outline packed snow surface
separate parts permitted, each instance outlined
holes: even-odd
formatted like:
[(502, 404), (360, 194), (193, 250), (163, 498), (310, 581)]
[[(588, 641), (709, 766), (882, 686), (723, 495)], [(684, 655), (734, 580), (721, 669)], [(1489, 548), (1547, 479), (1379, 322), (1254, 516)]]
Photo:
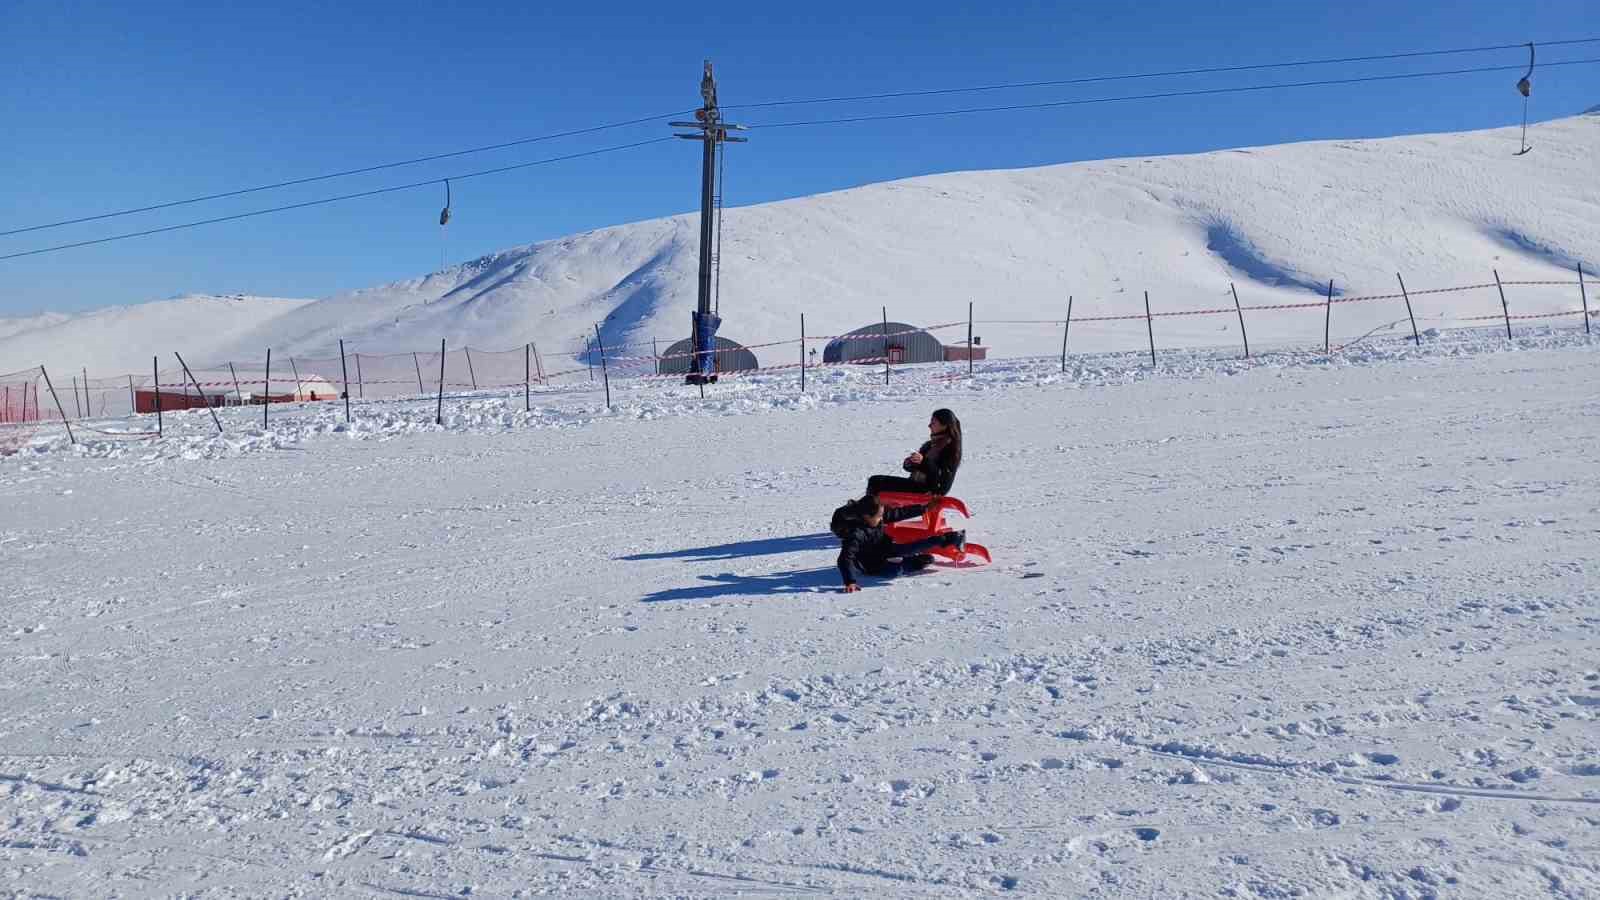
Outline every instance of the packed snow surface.
[[(497, 394), (447, 398), (444, 426), (420, 403), (328, 405), (227, 410), (221, 437), (203, 410), (167, 417), (168, 438), (99, 434), (75, 449), (52, 427), (0, 464), (0, 686), (0, 884), (24, 896), (928, 896), (1575, 897), (1600, 895), (1600, 623), (1597, 344), (1570, 328), (1426, 334), (1420, 348), (1383, 335), (1336, 356), (1281, 351), (1246, 362), (1221, 353), (1092, 356), (958, 366), (859, 369), (813, 371), (803, 396), (793, 375), (730, 380), (707, 392), (641, 379), (619, 386), (613, 410), (584, 386)], [(827, 515), (921, 439), (929, 410), (948, 404), (964, 419), (968, 447), (954, 492), (972, 506), (969, 534), (994, 552), (990, 567), (947, 568), (841, 595)], [(124, 433), (148, 426), (144, 418), (83, 424)]]

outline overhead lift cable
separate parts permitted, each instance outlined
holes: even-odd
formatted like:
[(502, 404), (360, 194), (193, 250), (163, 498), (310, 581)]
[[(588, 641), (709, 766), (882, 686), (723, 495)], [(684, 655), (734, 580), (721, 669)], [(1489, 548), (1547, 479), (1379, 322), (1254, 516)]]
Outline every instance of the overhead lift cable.
[[(1031, 110), (1151, 100), (1255, 92), (1272, 90), (1344, 85), (1521, 70), (1523, 65), (1491, 66), (1306, 81), (1160, 92), (1112, 97), (1101, 97), (902, 113), (874, 114), (833, 118), (750, 124), (750, 130), (829, 125), (939, 117), (983, 113)], [(1544, 63), (1545, 68), (1600, 63), (1600, 57)]]
[[(0, 256), (0, 261), (175, 231), (258, 216), (437, 185), (442, 179), (433, 178), (427, 180), (398, 185), (213, 218), (24, 251)], [(450, 176), (448, 180), (463, 180), (640, 147), (670, 141), (671, 137), (661, 137), (637, 142)]]
[[(1135, 73), (1084, 76), (1078, 78), (876, 93), (859, 95), (775, 100), (733, 105), (728, 109), (753, 109), (987, 92), (1003, 90), (1065, 86), (1133, 80), (1229, 73), (1325, 65), (1338, 65), (1499, 51), (1529, 47), (1529, 42), (1391, 53)], [(284, 181), (160, 203), (0, 231), (0, 237), (176, 207), (396, 168), (646, 123), (691, 114), (693, 110), (681, 110), (661, 115), (636, 118), (549, 134)], [(1599, 36), (1542, 42), (1546, 47), (1600, 43)]]
[[(653, 123), (683, 113), (675, 112), (656, 116), (644, 117), (460, 150), (295, 179), (121, 210), (1, 231), (0, 237), (72, 225), (244, 195), (379, 171), (553, 140), (560, 138), (594, 133), (638, 124)], [(438, 183), (438, 178), (428, 183)]]
[[(1512, 66), (1490, 66), (1345, 78), (1162, 92), (1112, 97), (1104, 97), (902, 113), (895, 113), (756, 124), (748, 126), (751, 130), (819, 126), (940, 117), (985, 113), (1033, 110), (1163, 99), (1256, 92), (1272, 90), (1346, 85), (1520, 70), (1522, 65)], [(439, 184), (442, 178), (433, 179), (209, 219), (0, 255), (0, 261), (179, 230)], [(659, 143), (672, 138), (658, 138), (448, 177), (454, 181)], [(1544, 63), (1546, 68), (1600, 63), (1600, 57)]]

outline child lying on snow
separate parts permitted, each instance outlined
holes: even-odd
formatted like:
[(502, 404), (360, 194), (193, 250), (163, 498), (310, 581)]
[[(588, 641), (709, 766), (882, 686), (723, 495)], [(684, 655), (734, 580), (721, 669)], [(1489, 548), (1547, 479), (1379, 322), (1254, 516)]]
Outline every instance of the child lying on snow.
[(934, 557), (923, 552), (934, 547), (949, 546), (965, 549), (965, 531), (946, 533), (908, 544), (897, 544), (886, 534), (885, 522), (901, 521), (923, 515), (925, 507), (918, 505), (886, 510), (875, 496), (869, 495), (842, 505), (833, 513), (830, 529), (842, 542), (837, 564), (847, 593), (859, 591), (856, 573), (887, 577), (919, 571), (931, 563)]

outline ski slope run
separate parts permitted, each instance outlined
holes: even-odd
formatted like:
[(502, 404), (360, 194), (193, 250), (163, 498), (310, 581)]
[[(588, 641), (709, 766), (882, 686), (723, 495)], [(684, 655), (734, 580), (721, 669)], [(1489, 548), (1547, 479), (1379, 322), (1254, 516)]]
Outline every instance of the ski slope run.
[[(1596, 345), (1577, 331), (1528, 331), (1516, 342), (1448, 333), (1414, 348), (1380, 340), (1350, 358), (1285, 353), (1247, 364), (1195, 352), (1148, 376), (1133, 355), (1083, 359), (1063, 378), (1050, 360), (987, 367), (971, 380), (909, 368), (886, 390), (868, 372), (835, 370), (802, 399), (791, 380), (720, 384), (704, 404), (674, 385), (631, 387), (609, 415), (598, 400), (485, 396), (454, 406), (444, 428), (419, 411), (367, 405), (348, 429), (326, 409), (283, 413), (281, 430), (252, 435), (225, 410), (228, 436), (204, 437), (205, 413), (176, 415), (168, 442), (108, 439), (75, 452), (51, 438), (0, 462), (0, 545), (6, 598), (0, 617), (0, 880), (20, 895), (351, 896), (1134, 896), (1575, 897), (1600, 895), (1600, 674), (1595, 661), (1600, 481), (1594, 467)], [(838, 591), (827, 514), (916, 443), (932, 405), (954, 407), (969, 441), (956, 485), (996, 563)]]

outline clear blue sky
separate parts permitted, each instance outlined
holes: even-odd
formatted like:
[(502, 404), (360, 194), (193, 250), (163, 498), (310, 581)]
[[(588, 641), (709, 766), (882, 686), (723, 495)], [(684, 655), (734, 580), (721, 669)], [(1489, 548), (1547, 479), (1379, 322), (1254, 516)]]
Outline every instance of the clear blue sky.
[[(911, 3), (427, 3), (119, 4), (10, 0), (0, 7), (0, 119), (6, 126), (0, 141), (0, 230), (697, 106), (700, 59), (716, 61), (723, 104), (1571, 38), (1600, 34), (1591, 0), (1336, 3), (1196, 2), (956, 4), (940, 0)], [(1495, 127), (1520, 120), (1515, 72), (1451, 78), (819, 128), (759, 132), (729, 155), (727, 200), (742, 205), (920, 174), (1317, 139)], [(0, 316), (87, 309), (196, 291), (313, 297), (427, 273), (439, 265), (441, 189), (433, 188), (0, 263)], [(698, 207), (698, 145), (675, 142), (456, 184), (447, 250), (451, 264), (497, 249), (618, 223), (689, 211)], [(666, 134), (665, 126), (653, 124), (0, 240), (3, 253), (529, 160)], [(1519, 62), (1526, 54), (1510, 51), (1351, 67), (1324, 67), (730, 113), (749, 122), (1087, 97)], [(1600, 102), (1600, 65), (1535, 72), (1534, 119), (1572, 115)], [(1594, 44), (1546, 49), (1539, 61), (1600, 56)]]

